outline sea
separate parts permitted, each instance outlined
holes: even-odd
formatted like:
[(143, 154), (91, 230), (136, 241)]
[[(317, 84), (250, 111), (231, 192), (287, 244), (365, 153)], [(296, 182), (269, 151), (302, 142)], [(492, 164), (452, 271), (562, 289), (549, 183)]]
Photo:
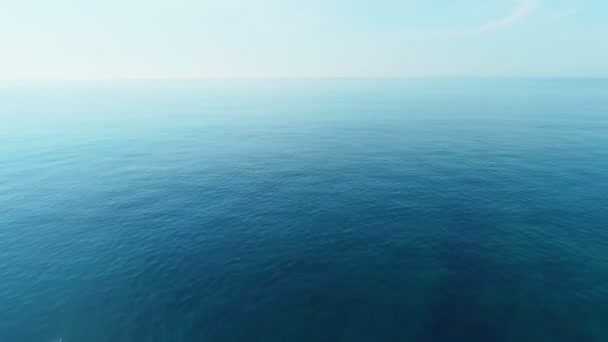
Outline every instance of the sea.
[(608, 341), (608, 79), (511, 78), (335, 79), (248, 79), (84, 81), (7, 81), (0, 83), (0, 342), (37, 342), (322, 341), (500, 341)]

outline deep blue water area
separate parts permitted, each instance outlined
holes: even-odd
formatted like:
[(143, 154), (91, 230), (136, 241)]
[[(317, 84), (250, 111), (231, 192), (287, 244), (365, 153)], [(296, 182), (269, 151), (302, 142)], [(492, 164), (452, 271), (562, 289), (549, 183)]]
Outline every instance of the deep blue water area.
[(0, 82), (0, 342), (220, 341), (608, 341), (608, 81), (588, 79), (272, 79), (266, 80)]

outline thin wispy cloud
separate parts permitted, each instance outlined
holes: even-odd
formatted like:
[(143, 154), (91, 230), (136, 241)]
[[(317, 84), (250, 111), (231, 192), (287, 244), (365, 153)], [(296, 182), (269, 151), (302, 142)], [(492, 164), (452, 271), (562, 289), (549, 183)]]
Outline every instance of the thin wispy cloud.
[(502, 29), (512, 26), (516, 24), (533, 13), (538, 6), (538, 0), (521, 0), (521, 1), (518, 7), (504, 17), (479, 25), (479, 26), (467, 29), (460, 32), (462, 34), (479, 34)]

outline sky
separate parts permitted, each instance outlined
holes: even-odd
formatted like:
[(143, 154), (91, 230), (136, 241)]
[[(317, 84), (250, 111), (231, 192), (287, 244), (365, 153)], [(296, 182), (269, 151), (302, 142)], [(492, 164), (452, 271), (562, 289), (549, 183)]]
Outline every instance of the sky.
[(0, 79), (107, 79), (259, 77), (608, 77), (608, 1), (602, 0), (219, 0), (0, 0)]

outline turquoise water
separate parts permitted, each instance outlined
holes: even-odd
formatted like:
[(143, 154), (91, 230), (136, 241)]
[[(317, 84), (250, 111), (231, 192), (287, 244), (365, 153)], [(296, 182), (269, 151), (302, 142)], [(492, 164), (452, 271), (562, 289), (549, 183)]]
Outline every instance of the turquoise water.
[(608, 341), (608, 80), (415, 79), (411, 80), (327, 80), (281, 80), (0, 83), (0, 341), (48, 342), (147, 341)]

